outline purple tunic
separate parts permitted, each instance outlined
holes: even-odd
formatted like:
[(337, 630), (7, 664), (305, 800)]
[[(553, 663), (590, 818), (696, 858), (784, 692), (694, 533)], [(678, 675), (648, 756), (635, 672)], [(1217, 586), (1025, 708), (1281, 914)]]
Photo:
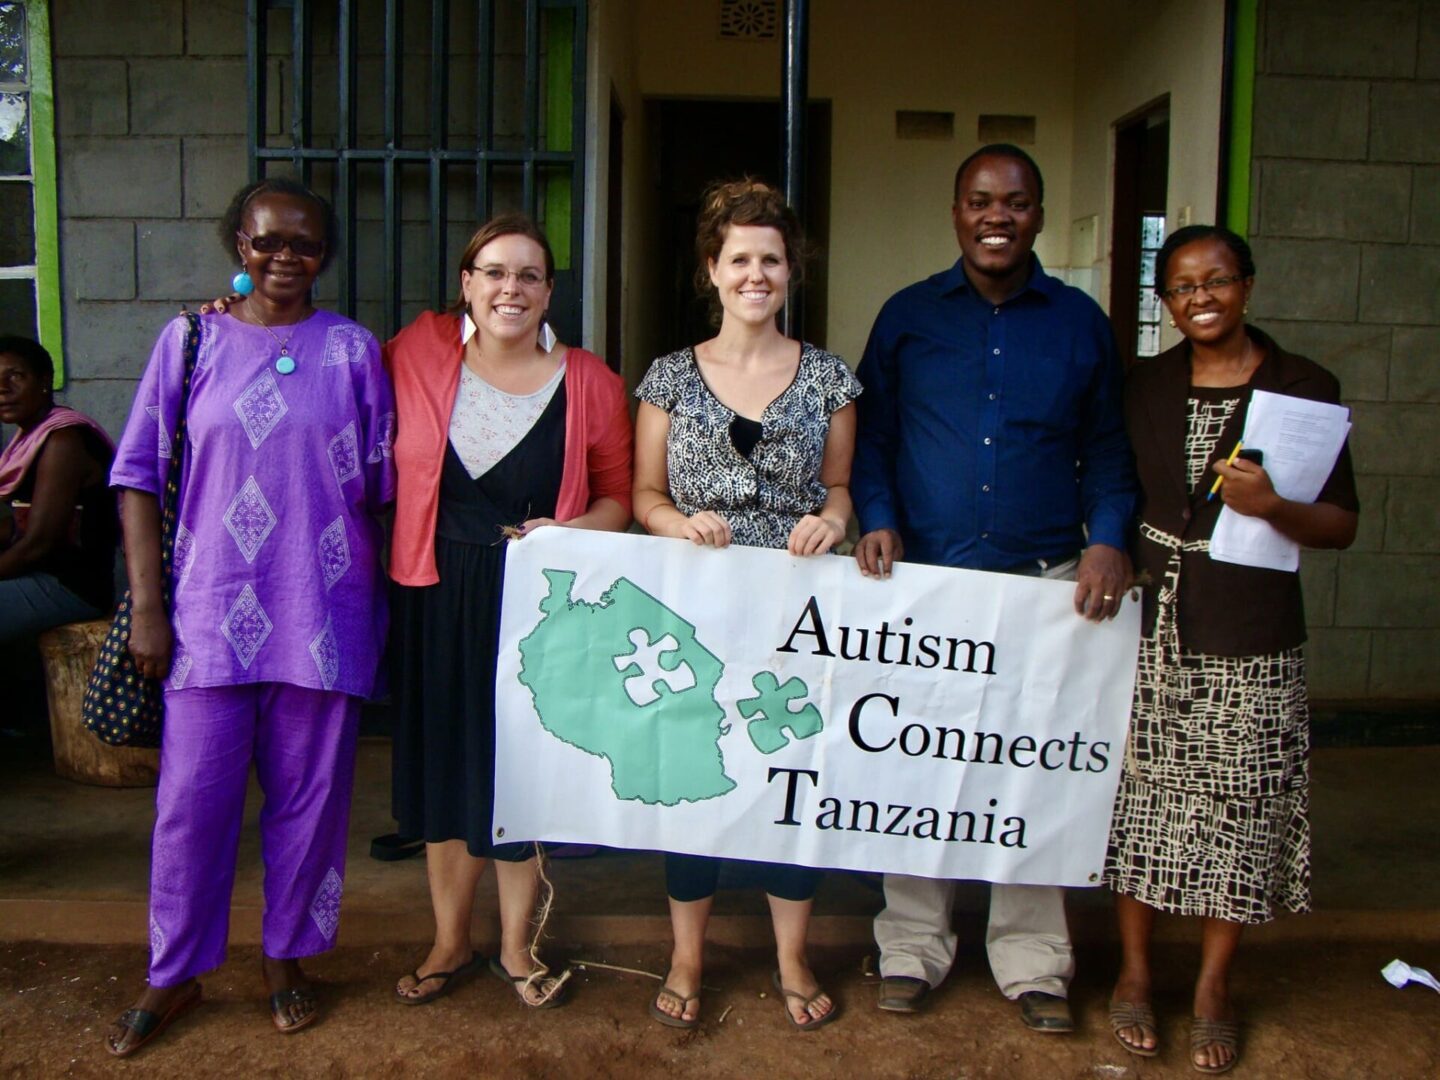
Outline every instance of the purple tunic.
[[(396, 408), (377, 342), (365, 328), (331, 312), (319, 311), (295, 327), (287, 347), (297, 366), (286, 376), (273, 367), (280, 348), (266, 330), (225, 315), (205, 315), (189, 406), (173, 570), (174, 661), (166, 686), (175, 689), (272, 682), (363, 696), (372, 693), (386, 631), (385, 591), (379, 557), (383, 536), (374, 515), (395, 496), (392, 445)], [(140, 384), (112, 471), (111, 485), (162, 495), (183, 380), (184, 318), (176, 318), (161, 334)]]

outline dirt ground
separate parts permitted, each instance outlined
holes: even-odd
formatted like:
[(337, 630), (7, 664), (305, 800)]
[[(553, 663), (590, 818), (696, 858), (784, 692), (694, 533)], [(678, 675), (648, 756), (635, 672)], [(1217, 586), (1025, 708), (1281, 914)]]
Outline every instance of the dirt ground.
[[(417, 948), (341, 948), (309, 965), (321, 991), (322, 1021), (293, 1036), (281, 1036), (269, 1026), (255, 948), (234, 949), (229, 964), (204, 979), (205, 1002), (133, 1059), (115, 1062), (101, 1049), (100, 1034), (138, 988), (145, 953), (141, 947), (88, 947), (17, 943), (0, 945), (0, 1072), (7, 1076), (284, 1077), (659, 1077), (934, 1078), (1047, 1077), (1121, 1080), (1198, 1075), (1187, 1066), (1186, 979), (1193, 970), (1193, 950), (1173, 945), (1156, 950), (1162, 1055), (1149, 1061), (1132, 1058), (1113, 1041), (1105, 1021), (1105, 1002), (1115, 960), (1103, 952), (1078, 956), (1082, 976), (1072, 991), (1081, 1031), (1070, 1037), (1032, 1035), (989, 980), (979, 949), (963, 952), (956, 973), (918, 1017), (880, 1013), (874, 1006), (875, 984), (852, 951), (819, 953), (815, 969), (846, 1010), (837, 1023), (810, 1034), (791, 1031), (769, 986), (770, 965), (763, 953), (713, 949), (701, 1029), (678, 1032), (649, 1021), (645, 1008), (658, 983), (593, 967), (577, 972), (570, 1001), (557, 1011), (525, 1012), (498, 981), (484, 976), (425, 1008), (404, 1008), (388, 1000), (388, 986), (421, 955)], [(1418, 986), (1394, 991), (1377, 974), (1392, 955), (1440, 971), (1440, 946), (1433, 942), (1380, 949), (1372, 946), (1265, 945), (1240, 955), (1236, 991), (1245, 1024), (1238, 1078), (1432, 1078), (1440, 1076), (1440, 995)], [(655, 950), (594, 951), (584, 958), (659, 972), (664, 954)]]

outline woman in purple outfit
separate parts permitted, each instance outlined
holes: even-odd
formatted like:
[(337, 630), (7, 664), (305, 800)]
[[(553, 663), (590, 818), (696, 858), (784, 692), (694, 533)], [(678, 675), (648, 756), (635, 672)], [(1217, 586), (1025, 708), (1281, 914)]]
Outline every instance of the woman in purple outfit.
[(222, 964), (247, 780), (252, 762), (266, 799), (260, 821), (265, 870), (262, 966), (275, 1027), (288, 1034), (317, 1019), (316, 997), (298, 962), (333, 946), (343, 885), (346, 838), (360, 704), (373, 688), (387, 626), (376, 513), (393, 498), (393, 397), (373, 335), (352, 321), (310, 306), (311, 285), (334, 251), (334, 218), (326, 201), (296, 182), (269, 178), (238, 191), (220, 225), (226, 251), (237, 251), (255, 291), (229, 314), (204, 315), (188, 403), (168, 613), (161, 602), (161, 504), (183, 388), (186, 319), (175, 319), (160, 335), (136, 396), (110, 479), (123, 493), (124, 542), (134, 604), (130, 647), (142, 674), (164, 679), (165, 717), (152, 854), (149, 986), (106, 1034), (106, 1048), (118, 1057), (133, 1053), (202, 997), (197, 976)]

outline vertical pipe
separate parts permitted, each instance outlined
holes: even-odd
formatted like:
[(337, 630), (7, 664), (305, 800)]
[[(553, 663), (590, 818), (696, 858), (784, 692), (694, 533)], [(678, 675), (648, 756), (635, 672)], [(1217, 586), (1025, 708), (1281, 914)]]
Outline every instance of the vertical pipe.
[(341, 231), (342, 257), (338, 262), (338, 300), (341, 312), (351, 318), (357, 316), (357, 233), (354, 189), (355, 169), (349, 155), (356, 142), (356, 119), (354, 104), (356, 87), (355, 0), (339, 0), (337, 41), (338, 69), (337, 154), (335, 184), (335, 206)]
[[(782, 52), (782, 96), (781, 103), (782, 125), (782, 183), (786, 199), (801, 219), (805, 220), (804, 189), (805, 120), (808, 91), (808, 0), (785, 0)], [(793, 289), (782, 316), (782, 328), (788, 336), (803, 334), (803, 297), (798, 289)]]
[(393, 335), (400, 325), (399, 258), (400, 254), (399, 234), (400, 227), (397, 185), (397, 166), (394, 154), (399, 142), (400, 73), (401, 33), (398, 16), (398, 0), (385, 0), (384, 123), (384, 144), (386, 152), (383, 163), (383, 226), (384, 241), (383, 264), (384, 273), (383, 328), (385, 340)]
[(430, 50), (430, 83), (429, 240), (431, 253), (428, 292), (431, 308), (438, 309), (442, 304), (442, 292), (446, 278), (445, 268), (446, 260), (445, 242), (447, 229), (446, 168), (439, 153), (448, 147), (447, 120), (448, 116), (449, 58), (448, 36), (449, 0), (432, 0), (432, 20)]
[(292, 162), (301, 182), (308, 185), (311, 179), (311, 163), (298, 152), (311, 146), (312, 15), (309, 0), (292, 0), (292, 99), (291, 134)]
[(538, 148), (539, 117), (540, 49), (540, 13), (539, 0), (525, 0), (525, 58), (523, 140), (522, 144), (524, 153), (522, 208), (526, 214), (536, 218), (538, 203), (534, 154)]
[(265, 141), (267, 133), (266, 101), (268, 86), (268, 60), (265, 28), (268, 5), (264, 0), (249, 0), (247, 7), (247, 100), (248, 178), (251, 183), (261, 178), (257, 151)]
[(476, 118), (476, 200), (475, 217), (477, 226), (490, 217), (490, 198), (489, 167), (485, 154), (493, 148), (493, 93), (495, 62), (494, 51), (494, 16), (492, 0), (478, 0)]

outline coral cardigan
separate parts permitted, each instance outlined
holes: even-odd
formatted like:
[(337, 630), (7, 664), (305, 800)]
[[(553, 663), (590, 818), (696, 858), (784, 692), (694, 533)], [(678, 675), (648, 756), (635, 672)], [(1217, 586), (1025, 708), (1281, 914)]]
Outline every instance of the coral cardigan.
[[(390, 578), (402, 585), (423, 586), (438, 582), (434, 548), (440, 481), (450, 422), (462, 365), (461, 319), (456, 315), (424, 312), (384, 347), (384, 360), (394, 384), (397, 407), (397, 425), (394, 448), (398, 485), (389, 567)], [(566, 405), (564, 462), (555, 518), (563, 522), (584, 513), (595, 499), (613, 498), (629, 509), (631, 498), (632, 427), (623, 382), (597, 355), (572, 346), (566, 351)]]

